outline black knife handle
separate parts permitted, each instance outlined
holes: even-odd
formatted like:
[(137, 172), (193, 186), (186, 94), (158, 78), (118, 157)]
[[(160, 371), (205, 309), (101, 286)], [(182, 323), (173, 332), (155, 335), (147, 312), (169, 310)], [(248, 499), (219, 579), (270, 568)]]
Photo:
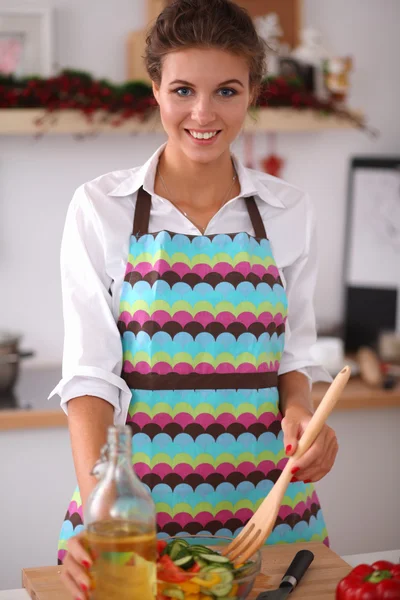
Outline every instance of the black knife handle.
[(314, 555), (311, 551), (307, 550), (302, 550), (297, 553), (281, 581), (280, 588), (291, 587), (293, 592), (293, 590), (301, 580), (310, 565), (314, 559)]

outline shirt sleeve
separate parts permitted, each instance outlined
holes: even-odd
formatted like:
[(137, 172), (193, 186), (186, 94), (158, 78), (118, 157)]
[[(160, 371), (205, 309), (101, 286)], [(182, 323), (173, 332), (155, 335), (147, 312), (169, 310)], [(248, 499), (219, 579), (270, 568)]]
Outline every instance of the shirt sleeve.
[(317, 381), (331, 382), (332, 378), (326, 370), (312, 359), (311, 348), (316, 341), (316, 328), (314, 308), (313, 304), (317, 273), (317, 251), (315, 217), (310, 200), (306, 195), (305, 200), (306, 228), (305, 233), (305, 245), (303, 253), (289, 266), (283, 269), (284, 276), (286, 283), (286, 290), (288, 301), (288, 317), (286, 323), (285, 344), (278, 374), (280, 375), (292, 371), (300, 371), (308, 377), (311, 383)]
[(101, 221), (93, 206), (87, 187), (82, 185), (75, 193), (67, 213), (61, 247), (61, 277), (63, 304), (64, 336), (62, 379), (51, 393), (49, 398), (56, 394), (60, 394), (62, 410), (68, 414), (68, 401), (76, 397), (87, 395), (96, 396), (109, 402), (114, 408), (114, 424), (124, 424), (132, 393), (121, 376), (123, 355), (120, 335), (112, 312), (111, 279), (106, 272), (104, 242)]

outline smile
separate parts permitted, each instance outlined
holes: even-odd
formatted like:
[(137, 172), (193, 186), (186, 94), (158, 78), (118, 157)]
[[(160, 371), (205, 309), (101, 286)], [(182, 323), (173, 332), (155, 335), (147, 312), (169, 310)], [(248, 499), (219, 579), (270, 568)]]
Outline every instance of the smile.
[(191, 130), (185, 129), (185, 131), (192, 141), (197, 145), (210, 145), (216, 143), (218, 137), (222, 130), (205, 131), (201, 131)]
[(219, 132), (218, 130), (214, 131), (204, 132), (200, 132), (192, 130), (189, 130), (190, 134), (196, 139), (210, 139), (216, 136)]

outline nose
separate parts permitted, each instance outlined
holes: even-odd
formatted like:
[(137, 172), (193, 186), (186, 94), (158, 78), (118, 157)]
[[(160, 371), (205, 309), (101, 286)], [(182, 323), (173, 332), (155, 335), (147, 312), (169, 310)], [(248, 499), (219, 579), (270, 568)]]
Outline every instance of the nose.
[(207, 96), (198, 96), (194, 105), (192, 108), (192, 119), (198, 123), (202, 126), (212, 123), (215, 119), (215, 113), (214, 109), (212, 105), (212, 100)]

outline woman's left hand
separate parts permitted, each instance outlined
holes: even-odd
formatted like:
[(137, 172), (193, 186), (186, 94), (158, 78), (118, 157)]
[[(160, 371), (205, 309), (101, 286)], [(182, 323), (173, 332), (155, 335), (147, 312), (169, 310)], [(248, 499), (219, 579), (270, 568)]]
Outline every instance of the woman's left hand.
[[(299, 480), (307, 483), (319, 481), (331, 470), (334, 464), (338, 450), (338, 444), (335, 432), (332, 428), (325, 424), (323, 428), (313, 444), (303, 456), (295, 462), (292, 472), (294, 477), (293, 481)], [(284, 435), (284, 442), (286, 455), (290, 457), (296, 452), (298, 443), (307, 425), (312, 417), (312, 413), (303, 407), (297, 406), (291, 406), (286, 412), (286, 414), (282, 421), (282, 428)]]

